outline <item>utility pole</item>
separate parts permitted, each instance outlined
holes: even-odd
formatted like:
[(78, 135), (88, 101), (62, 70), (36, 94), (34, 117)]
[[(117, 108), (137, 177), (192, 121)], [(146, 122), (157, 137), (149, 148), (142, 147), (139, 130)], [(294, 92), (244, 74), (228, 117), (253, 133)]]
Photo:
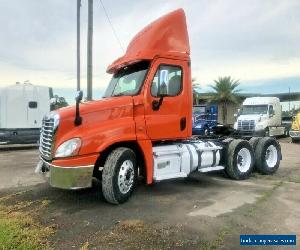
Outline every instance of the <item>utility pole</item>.
[(88, 0), (88, 25), (87, 44), (87, 100), (92, 100), (92, 54), (93, 28), (93, 0)]
[(80, 91), (80, 14), (81, 0), (77, 0), (77, 91)]

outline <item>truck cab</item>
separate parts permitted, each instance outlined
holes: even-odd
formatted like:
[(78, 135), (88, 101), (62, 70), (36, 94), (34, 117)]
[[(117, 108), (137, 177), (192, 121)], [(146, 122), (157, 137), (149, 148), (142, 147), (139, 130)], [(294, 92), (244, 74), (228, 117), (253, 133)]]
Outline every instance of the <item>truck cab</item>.
[(282, 135), (286, 132), (287, 128), (284, 126), (282, 126), (282, 111), (279, 98), (275, 97), (253, 97), (251, 98), (246, 98), (242, 105), (241, 109), (237, 115), (237, 120), (234, 125), (234, 128), (236, 132), (245, 136), (273, 136)]
[[(100, 180), (104, 197), (109, 203), (118, 204), (125, 202), (131, 195), (137, 184), (138, 175), (142, 176), (147, 184), (164, 180), (176, 178), (185, 178), (191, 173), (197, 171), (202, 173), (224, 169), (231, 178), (241, 180), (249, 177), (255, 164), (265, 173), (275, 173), (278, 168), (281, 157), (279, 144), (271, 138), (264, 140), (255, 140), (255, 144), (260, 149), (254, 152), (254, 147), (248, 141), (225, 138), (208, 141), (204, 139), (192, 137), (192, 92), (190, 50), (185, 14), (183, 10), (179, 9), (168, 14), (151, 23), (136, 35), (128, 45), (125, 55), (121, 57), (108, 66), (107, 72), (113, 75), (102, 100), (81, 103), (83, 92), (79, 92), (76, 98), (76, 106), (66, 107), (50, 113), (44, 117), (41, 131), (40, 148), (40, 160), (36, 168), (36, 172), (42, 174), (48, 181), (52, 187), (67, 189), (75, 189), (91, 187), (93, 178)], [(255, 160), (255, 154), (258, 160), (256, 164)]]
[(195, 135), (202, 135), (207, 136), (211, 134), (213, 130), (217, 125), (217, 105), (194, 105), (193, 108), (193, 117), (192, 134)]
[(292, 142), (299, 142), (300, 140), (300, 112), (298, 112), (293, 118), (291, 129), (289, 132), (289, 134), (292, 140)]

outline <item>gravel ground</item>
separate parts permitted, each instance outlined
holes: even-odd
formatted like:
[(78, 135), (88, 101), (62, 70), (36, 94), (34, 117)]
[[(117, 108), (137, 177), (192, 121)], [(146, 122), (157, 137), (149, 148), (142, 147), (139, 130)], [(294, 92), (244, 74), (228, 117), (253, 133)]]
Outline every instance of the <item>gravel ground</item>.
[(33, 173), (38, 157), (37, 149), (29, 149), (9, 151), (0, 151), (0, 197), (18, 193), (10, 198), (10, 203), (17, 203), (26, 201), (46, 201), (47, 206), (43, 206), (36, 214), (43, 225), (52, 225), (57, 232), (49, 238), (50, 244), (57, 249), (114, 249), (239, 249), (239, 234), (295, 234), (300, 235), (300, 144), (291, 144), (288, 139), (280, 139), (283, 153), (283, 159), (277, 174), (270, 176), (265, 176), (254, 173), (247, 181), (232, 181), (223, 176), (222, 172), (207, 174), (195, 174), (191, 179), (167, 181), (148, 186), (141, 183), (131, 199), (123, 205), (115, 206), (108, 204), (104, 201), (99, 183), (95, 183), (94, 188), (77, 191), (66, 191), (52, 188), (41, 178)]

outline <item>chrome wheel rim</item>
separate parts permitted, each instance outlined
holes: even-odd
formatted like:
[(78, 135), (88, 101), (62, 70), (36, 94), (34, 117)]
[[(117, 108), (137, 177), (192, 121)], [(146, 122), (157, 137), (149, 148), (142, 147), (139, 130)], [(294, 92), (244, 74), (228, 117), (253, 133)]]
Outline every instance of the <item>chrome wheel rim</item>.
[(237, 166), (240, 172), (244, 173), (248, 171), (250, 169), (252, 161), (251, 154), (249, 150), (250, 149), (245, 148), (241, 148), (237, 155)]
[(132, 186), (133, 186), (134, 178), (134, 171), (133, 162), (130, 160), (125, 160), (122, 164), (119, 171), (118, 180), (118, 185), (120, 192), (124, 194), (128, 193)]
[(271, 168), (275, 167), (278, 160), (278, 155), (277, 148), (273, 145), (271, 145), (267, 148), (265, 156), (266, 164), (267, 164), (269, 168)]

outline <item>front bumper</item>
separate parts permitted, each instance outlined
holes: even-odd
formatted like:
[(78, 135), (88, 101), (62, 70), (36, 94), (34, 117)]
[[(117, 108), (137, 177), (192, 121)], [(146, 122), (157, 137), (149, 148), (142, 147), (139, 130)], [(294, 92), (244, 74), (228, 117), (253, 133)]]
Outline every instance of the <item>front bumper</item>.
[(255, 137), (253, 136), (264, 137), (265, 135), (265, 130), (235, 130), (234, 133), (234, 135), (246, 137)]
[(292, 130), (290, 130), (289, 133), (290, 137), (296, 139), (300, 139), (300, 131)]
[(92, 186), (92, 179), (93, 175), (94, 165), (79, 166), (65, 167), (57, 166), (47, 162), (41, 158), (36, 168), (35, 172), (41, 174), (48, 182), (52, 187), (64, 189), (72, 189), (70, 190), (78, 189), (87, 188)]

